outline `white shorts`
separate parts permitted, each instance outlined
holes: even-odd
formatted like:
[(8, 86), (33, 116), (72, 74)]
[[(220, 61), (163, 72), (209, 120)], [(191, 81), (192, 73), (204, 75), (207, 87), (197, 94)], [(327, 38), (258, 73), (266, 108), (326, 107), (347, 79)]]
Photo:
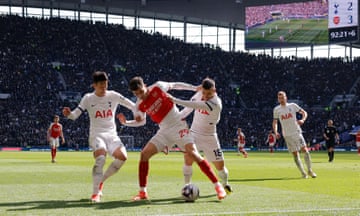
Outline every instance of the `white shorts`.
[(112, 133), (99, 133), (95, 135), (91, 135), (89, 138), (89, 144), (91, 148), (95, 151), (99, 149), (103, 149), (109, 153), (111, 155), (113, 155), (114, 151), (118, 148), (120, 148), (124, 146), (124, 145), (120, 139), (116, 134)]
[(306, 144), (304, 138), (302, 134), (296, 134), (289, 136), (285, 136), (284, 138), (289, 152), (293, 152), (300, 151), (302, 147), (306, 147)]
[(276, 144), (274, 143), (269, 143), (269, 146), (272, 147)]
[(207, 160), (211, 162), (218, 161), (222, 161), (224, 160), (224, 156), (219, 143), (218, 137), (216, 134), (212, 135), (202, 135), (192, 131), (191, 134), (194, 138), (194, 140), (198, 150), (203, 152)]
[(356, 142), (357, 149), (358, 148), (360, 148), (360, 142)]
[(245, 144), (242, 144), (238, 143), (238, 148), (244, 148), (245, 146)]
[(49, 140), (49, 144), (51, 148), (55, 148), (59, 147), (60, 143), (59, 142), (59, 137), (55, 138), (54, 137), (50, 137)]
[(175, 124), (170, 127), (161, 127), (157, 132), (150, 140), (149, 142), (153, 143), (156, 147), (158, 151), (159, 152), (163, 151), (166, 146), (170, 148), (176, 144), (182, 151), (185, 151), (185, 144), (192, 143), (193, 145), (194, 141), (194, 140), (190, 133), (188, 126), (185, 121), (179, 121), (179, 122)]

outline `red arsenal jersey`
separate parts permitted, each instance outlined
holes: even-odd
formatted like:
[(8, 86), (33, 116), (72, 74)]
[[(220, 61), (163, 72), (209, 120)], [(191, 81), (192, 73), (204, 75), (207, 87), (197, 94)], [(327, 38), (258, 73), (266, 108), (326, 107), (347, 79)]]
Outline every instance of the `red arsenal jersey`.
[(50, 127), (51, 130), (50, 135), (50, 136), (54, 138), (58, 138), (61, 134), (61, 128), (62, 126), (60, 124), (52, 123)]
[(167, 96), (165, 92), (161, 90), (158, 86), (154, 86), (149, 92), (149, 94), (147, 98), (142, 101), (139, 105), (139, 110), (143, 112), (145, 112), (150, 116), (153, 121), (159, 124), (165, 117), (173, 107), (173, 103)]

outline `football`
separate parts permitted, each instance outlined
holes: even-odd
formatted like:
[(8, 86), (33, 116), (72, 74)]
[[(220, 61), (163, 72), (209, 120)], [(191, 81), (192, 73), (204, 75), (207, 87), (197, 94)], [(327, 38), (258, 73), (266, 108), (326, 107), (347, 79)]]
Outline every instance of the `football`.
[(197, 199), (199, 198), (200, 193), (199, 189), (196, 185), (192, 184), (186, 184), (183, 188), (182, 187), (181, 194), (184, 200), (188, 202), (193, 202)]

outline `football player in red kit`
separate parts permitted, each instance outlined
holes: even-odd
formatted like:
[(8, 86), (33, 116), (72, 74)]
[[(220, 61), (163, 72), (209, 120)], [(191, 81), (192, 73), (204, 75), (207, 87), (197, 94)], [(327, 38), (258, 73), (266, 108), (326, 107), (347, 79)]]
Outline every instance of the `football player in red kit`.
[(49, 143), (51, 150), (51, 158), (52, 158), (51, 162), (54, 163), (56, 162), (56, 157), (57, 149), (60, 145), (59, 141), (59, 137), (61, 137), (62, 141), (62, 145), (63, 143), (64, 145), (65, 141), (62, 128), (62, 124), (59, 123), (59, 116), (57, 115), (54, 116), (54, 120), (50, 125), (50, 126), (47, 131), (47, 140)]
[(147, 187), (147, 179), (149, 171), (149, 161), (151, 157), (159, 152), (164, 151), (167, 147), (171, 147), (175, 143), (183, 152), (187, 154), (197, 163), (201, 170), (211, 181), (213, 183), (219, 200), (226, 198), (226, 193), (222, 185), (218, 180), (208, 161), (201, 156), (195, 146), (193, 137), (191, 136), (187, 123), (181, 119), (182, 117), (178, 109), (172, 100), (167, 95), (167, 91), (172, 90), (187, 90), (196, 91), (197, 87), (192, 85), (180, 82), (165, 82), (159, 81), (148, 87), (144, 83), (142, 77), (133, 77), (129, 83), (129, 88), (137, 98), (136, 106), (137, 110), (134, 120), (126, 120), (125, 115), (118, 115), (118, 118), (123, 125), (130, 126), (143, 126), (146, 122), (146, 114), (156, 123), (159, 125), (159, 129), (155, 135), (150, 139), (141, 152), (139, 166), (139, 183), (140, 189), (138, 194), (133, 199), (134, 201), (148, 199)]
[(276, 137), (272, 130), (270, 130), (267, 137), (266, 143), (268, 143), (269, 147), (270, 154), (271, 153), (275, 152), (274, 151), (274, 147), (276, 143)]
[(245, 151), (245, 146), (246, 142), (244, 133), (243, 133), (241, 128), (238, 128), (237, 131), (238, 153), (239, 156), (241, 152), (242, 153), (244, 158), (247, 158), (248, 156), (248, 154), (246, 150)]

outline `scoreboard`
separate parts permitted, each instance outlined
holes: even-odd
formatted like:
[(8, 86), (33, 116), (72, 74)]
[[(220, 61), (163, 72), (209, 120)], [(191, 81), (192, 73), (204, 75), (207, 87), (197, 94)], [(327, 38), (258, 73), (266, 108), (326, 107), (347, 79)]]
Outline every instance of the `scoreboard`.
[(358, 22), (358, 15), (359, 11), (358, 4), (358, 0), (328, 0), (329, 9), (328, 13), (329, 43), (336, 43), (356, 41), (359, 39)]

